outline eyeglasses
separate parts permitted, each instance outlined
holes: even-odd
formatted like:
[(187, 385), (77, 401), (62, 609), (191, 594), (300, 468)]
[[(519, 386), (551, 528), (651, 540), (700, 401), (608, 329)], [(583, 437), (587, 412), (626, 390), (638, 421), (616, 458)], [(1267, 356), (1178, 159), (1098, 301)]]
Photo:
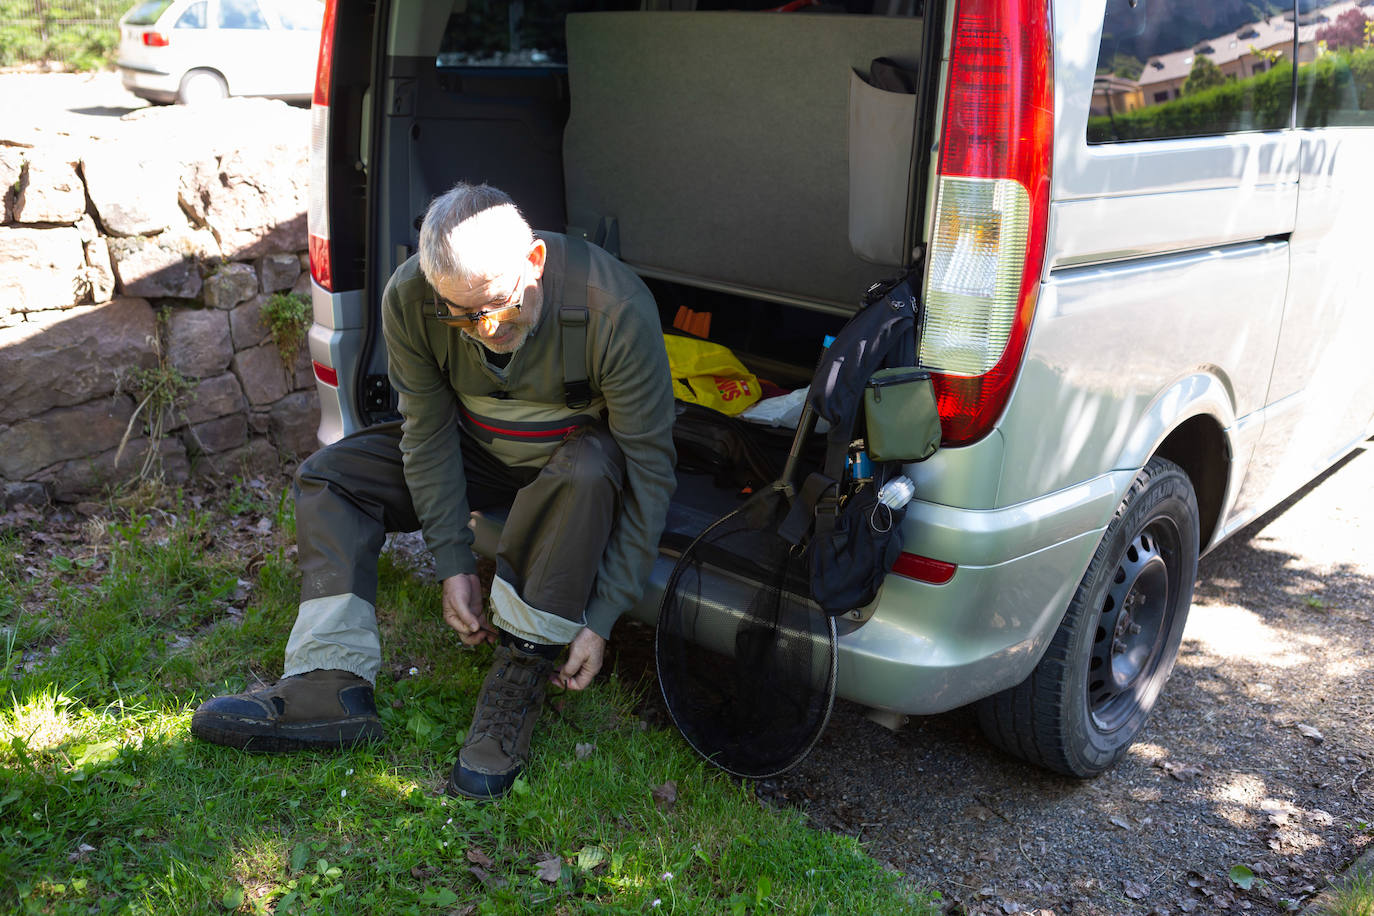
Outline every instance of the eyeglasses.
[(433, 314), (428, 316), (449, 326), (465, 330), (474, 329), (482, 320), (489, 319), (499, 322), (505, 321), (521, 310), (523, 297), (525, 272), (522, 268), (513, 292), (501, 303), (470, 312), (461, 312), (456, 305), (440, 295), (435, 291), (434, 303), (435, 309)]

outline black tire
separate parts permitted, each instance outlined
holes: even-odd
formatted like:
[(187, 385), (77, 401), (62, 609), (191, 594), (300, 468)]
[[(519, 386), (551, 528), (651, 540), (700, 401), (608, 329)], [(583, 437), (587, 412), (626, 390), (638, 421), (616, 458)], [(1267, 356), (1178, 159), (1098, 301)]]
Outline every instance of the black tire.
[(194, 105), (228, 98), (228, 88), (225, 79), (217, 72), (206, 69), (195, 69), (186, 73), (181, 80), (176, 99), (177, 103), (183, 105)]
[(1155, 457), (1137, 475), (1106, 531), (1045, 654), (1025, 682), (978, 702), (979, 723), (988, 740), (1005, 751), (1056, 772), (1082, 778), (1097, 776), (1114, 764), (1137, 738), (1173, 668), (1192, 597), (1199, 552), (1199, 514), (1192, 482), (1177, 464)]

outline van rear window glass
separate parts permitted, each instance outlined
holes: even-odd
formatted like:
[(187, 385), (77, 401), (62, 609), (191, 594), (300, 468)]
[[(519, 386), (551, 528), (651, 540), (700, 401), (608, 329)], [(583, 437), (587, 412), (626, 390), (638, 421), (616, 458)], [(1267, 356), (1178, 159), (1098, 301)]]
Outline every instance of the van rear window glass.
[(1374, 5), (1355, 6), (1345, 3), (1332, 8), (1314, 10), (1299, 19), (1299, 34), (1303, 37), (1310, 36), (1310, 42), (1300, 42), (1297, 88), (1298, 100), (1298, 125), (1306, 127), (1347, 126), (1374, 126)]
[(1200, 136), (1288, 127), (1293, 101), (1293, 61), (1315, 51), (1314, 39), (1307, 43), (1308, 31), (1298, 29), (1292, 1), (1256, 0), (1246, 3), (1199, 4), (1194, 0), (1108, 0), (1092, 95), (1087, 137), (1089, 144)]
[(439, 49), (436, 64), (441, 67), (562, 67), (568, 64), (564, 24), (568, 12), (631, 11), (641, 9), (638, 0), (613, 0), (568, 3), (546, 0), (468, 0), (464, 10), (451, 15)]

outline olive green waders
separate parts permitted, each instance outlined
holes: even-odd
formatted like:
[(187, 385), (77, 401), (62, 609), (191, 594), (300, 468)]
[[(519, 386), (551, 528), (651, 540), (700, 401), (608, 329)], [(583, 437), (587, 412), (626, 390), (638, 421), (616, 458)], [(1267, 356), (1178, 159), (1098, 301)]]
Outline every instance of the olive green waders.
[[(464, 432), (462, 450), (469, 505), (475, 510), (510, 507), (497, 550), (497, 579), (492, 588), (493, 624), (519, 638), (541, 644), (566, 645), (581, 628), (597, 570), (617, 516), (624, 473), (624, 456), (603, 422), (584, 424), (568, 436), (542, 469), (505, 467)], [(296, 476), (296, 519), (302, 586), (300, 610), (286, 647), (284, 677), (321, 669), (344, 669), (374, 683), (382, 659), (375, 613), (378, 557), (387, 532), (418, 530), (420, 524), (404, 480), (400, 421), (361, 430), (315, 453), (302, 464)]]

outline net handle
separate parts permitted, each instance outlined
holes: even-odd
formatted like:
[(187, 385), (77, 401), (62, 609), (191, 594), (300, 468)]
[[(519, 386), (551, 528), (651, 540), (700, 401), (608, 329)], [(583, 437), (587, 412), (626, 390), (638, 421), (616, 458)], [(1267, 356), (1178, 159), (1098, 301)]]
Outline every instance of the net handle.
[(815, 418), (813, 407), (809, 398), (804, 403), (798, 421), (796, 432), (793, 439), (779, 483), (789, 491), (793, 488), (794, 479), (806, 441), (812, 430)]

